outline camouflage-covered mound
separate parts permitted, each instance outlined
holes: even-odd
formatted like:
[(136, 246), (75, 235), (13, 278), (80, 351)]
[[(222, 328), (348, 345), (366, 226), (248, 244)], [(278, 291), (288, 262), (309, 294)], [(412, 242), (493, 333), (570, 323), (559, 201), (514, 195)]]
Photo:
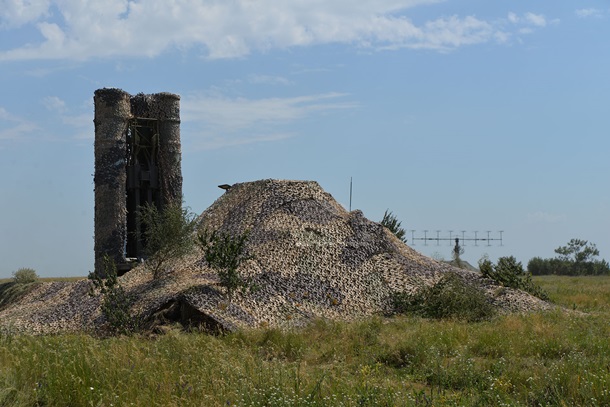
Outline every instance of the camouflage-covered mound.
[[(154, 280), (144, 264), (121, 277), (122, 284), (136, 299), (133, 311), (144, 319), (161, 321), (167, 319), (232, 329), (240, 327), (300, 325), (314, 318), (351, 319), (387, 311), (391, 292), (398, 291), (414, 292), (437, 281), (444, 273), (452, 271), (460, 274), (467, 281), (485, 289), (491, 302), (503, 311), (529, 311), (550, 308), (548, 304), (521, 291), (498, 288), (475, 272), (457, 269), (449, 265), (437, 262), (414, 251), (381, 225), (366, 219), (360, 211), (348, 212), (315, 182), (265, 180), (234, 185), (198, 218), (199, 227), (234, 234), (250, 231), (247, 250), (254, 257), (243, 264), (240, 271), (251, 279), (256, 289), (238, 294), (229, 302), (213, 271), (205, 264), (202, 253), (197, 251), (187, 258), (172, 263), (162, 279)], [(34, 297), (21, 301), (21, 306), (0, 312), (0, 319), (20, 315), (12, 323), (29, 331), (49, 332), (55, 330), (40, 324), (40, 319), (25, 311), (36, 309)], [(100, 302), (82, 301), (88, 305), (87, 322), (82, 317), (56, 318), (55, 325), (63, 330), (93, 328), (104, 321), (90, 310)], [(78, 301), (74, 300), (76, 287), (59, 300), (69, 316), (78, 314)], [(39, 310), (47, 305), (38, 301)], [(53, 296), (47, 296), (49, 305)]]

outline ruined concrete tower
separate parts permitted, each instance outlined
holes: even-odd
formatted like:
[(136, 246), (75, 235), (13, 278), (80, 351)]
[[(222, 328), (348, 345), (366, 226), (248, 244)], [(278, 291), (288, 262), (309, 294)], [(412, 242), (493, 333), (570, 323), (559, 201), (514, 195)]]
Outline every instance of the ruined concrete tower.
[(171, 93), (141, 94), (133, 96), (120, 89), (106, 88), (96, 90), (94, 94), (95, 116), (95, 219), (94, 223), (95, 231), (95, 272), (104, 275), (103, 259), (106, 254), (116, 263), (120, 270), (128, 269), (129, 259), (142, 257), (144, 244), (142, 226), (137, 213), (138, 208), (146, 203), (155, 205), (160, 210), (171, 201), (182, 199), (181, 153), (180, 136), (180, 96)]

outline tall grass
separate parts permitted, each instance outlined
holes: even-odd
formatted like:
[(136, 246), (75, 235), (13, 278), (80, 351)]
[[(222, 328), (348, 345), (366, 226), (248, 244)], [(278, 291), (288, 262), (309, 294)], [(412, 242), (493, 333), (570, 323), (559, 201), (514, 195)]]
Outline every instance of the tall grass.
[[(583, 281), (580, 288), (585, 294), (589, 289), (599, 302), (595, 312), (587, 315), (562, 312), (504, 316), (477, 323), (426, 319), (415, 317), (375, 318), (349, 323), (317, 321), (302, 330), (284, 331), (273, 329), (246, 330), (222, 336), (212, 336), (201, 333), (183, 333), (176, 329), (157, 337), (120, 337), (100, 339), (84, 335), (68, 335), (37, 337), (17, 335), (6, 332), (0, 334), (0, 406), (130, 406), (218, 406), (222, 405), (265, 406), (384, 406), (460, 406), (464, 405), (591, 406), (610, 405), (610, 331), (608, 306), (598, 289), (601, 280)], [(559, 278), (544, 286), (557, 301), (570, 303), (573, 293), (548, 288), (570, 284)]]
[(547, 291), (553, 301), (566, 307), (588, 312), (607, 312), (610, 305), (610, 278), (607, 276), (540, 276), (534, 277), (534, 281)]

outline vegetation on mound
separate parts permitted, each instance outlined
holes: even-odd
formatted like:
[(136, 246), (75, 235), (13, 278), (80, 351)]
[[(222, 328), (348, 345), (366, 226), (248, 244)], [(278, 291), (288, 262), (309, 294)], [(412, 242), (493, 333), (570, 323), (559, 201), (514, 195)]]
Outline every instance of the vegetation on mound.
[(90, 296), (101, 295), (102, 299), (101, 304), (101, 310), (106, 322), (106, 330), (111, 334), (121, 334), (126, 335), (136, 333), (140, 328), (140, 324), (138, 319), (131, 315), (131, 306), (133, 302), (133, 298), (129, 295), (118, 281), (116, 264), (107, 254), (103, 259), (104, 269), (104, 279), (98, 274), (94, 272), (89, 273), (88, 279), (91, 283)]
[(467, 283), (456, 273), (446, 273), (434, 286), (426, 287), (414, 294), (399, 292), (393, 293), (391, 300), (393, 312), (398, 314), (411, 313), (425, 318), (444, 319), (454, 319), (472, 322), (485, 320), (490, 318), (495, 314), (495, 309), (487, 299), (482, 289)]
[(402, 228), (401, 223), (394, 214), (390, 210), (386, 210), (382, 219), (380, 223), (382, 225), (392, 232), (397, 238), (406, 243), (407, 241), (406, 237), (406, 232), (404, 228)]
[(470, 323), (453, 320), (427, 320), (412, 315), (385, 319), (374, 318), (352, 323), (318, 321), (302, 330), (284, 331), (273, 329), (244, 330), (220, 337), (174, 330), (161, 337), (114, 337), (104, 340), (84, 335), (66, 335), (35, 337), (15, 335), (5, 331), (0, 336), (0, 406), (124, 405), (239, 406), (427, 406), (499, 405), (548, 406), (554, 405), (597, 406), (610, 405), (610, 350), (609, 301), (599, 292), (599, 284), (610, 289), (610, 279), (579, 280), (580, 297), (563, 291), (574, 279), (554, 277), (543, 281), (553, 299), (564, 305), (576, 301), (579, 308), (590, 302), (586, 297), (589, 292), (600, 302), (597, 314), (581, 316), (557, 312), (496, 317), (486, 322)]
[(34, 269), (28, 268), (21, 268), (14, 272), (13, 273), (13, 278), (0, 281), (0, 310), (22, 298), (34, 289), (38, 284), (39, 277)]
[(147, 257), (147, 262), (153, 273), (154, 278), (160, 278), (163, 273), (165, 265), (172, 259), (178, 258), (191, 252), (194, 245), (194, 233), (196, 225), (195, 214), (191, 212), (189, 208), (182, 208), (182, 201), (175, 201), (167, 204), (161, 211), (154, 205), (145, 204), (139, 208), (139, 215), (144, 226), (145, 250)]
[(254, 257), (246, 253), (246, 245), (248, 238), (248, 232), (235, 236), (214, 231), (210, 232), (206, 229), (198, 235), (198, 243), (204, 253), (204, 258), (208, 265), (218, 273), (220, 283), (226, 290), (229, 300), (231, 300), (234, 292), (239, 289), (245, 289), (249, 287), (250, 282), (243, 278), (238, 271), (242, 262)]
[(549, 300), (547, 293), (532, 280), (532, 275), (524, 270), (521, 262), (519, 262), (512, 255), (507, 257), (500, 257), (495, 265), (485, 256), (479, 262), (479, 269), (483, 276), (490, 279), (503, 286), (523, 290), (543, 300)]
[(0, 283), (0, 310), (24, 297), (30, 292), (39, 284), (38, 282), (22, 283), (17, 283), (13, 281), (7, 281), (9, 282)]
[(21, 268), (13, 273), (13, 281), (17, 284), (28, 284), (36, 282), (39, 278), (35, 270), (31, 268)]

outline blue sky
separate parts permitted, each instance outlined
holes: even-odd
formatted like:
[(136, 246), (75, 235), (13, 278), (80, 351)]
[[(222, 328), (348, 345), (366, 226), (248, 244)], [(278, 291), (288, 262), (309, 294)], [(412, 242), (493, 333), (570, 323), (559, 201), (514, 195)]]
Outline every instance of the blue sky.
[[(474, 263), (486, 252), (492, 259), (512, 254), (525, 264), (532, 256), (553, 257), (555, 248), (576, 237), (596, 243), (603, 258), (610, 259), (610, 159), (610, 4), (606, 1), (557, 2), (553, 1), (323, 0), (207, 0), (197, 1), (175, 0), (0, 0), (0, 279), (21, 267), (34, 267), (41, 276), (84, 276), (93, 268), (93, 92), (102, 87), (119, 87), (133, 94), (167, 91), (181, 95), (184, 192), (186, 204), (199, 214), (223, 193), (216, 185), (268, 178), (315, 180), (345, 206), (349, 206), (349, 182), (353, 177), (353, 209), (361, 209), (368, 218), (379, 221), (388, 207), (416, 237), (466, 230), (466, 236), (503, 230), (504, 246), (466, 245), (464, 258)], [(417, 241), (414, 249), (450, 258), (450, 243), (424, 245)]]

